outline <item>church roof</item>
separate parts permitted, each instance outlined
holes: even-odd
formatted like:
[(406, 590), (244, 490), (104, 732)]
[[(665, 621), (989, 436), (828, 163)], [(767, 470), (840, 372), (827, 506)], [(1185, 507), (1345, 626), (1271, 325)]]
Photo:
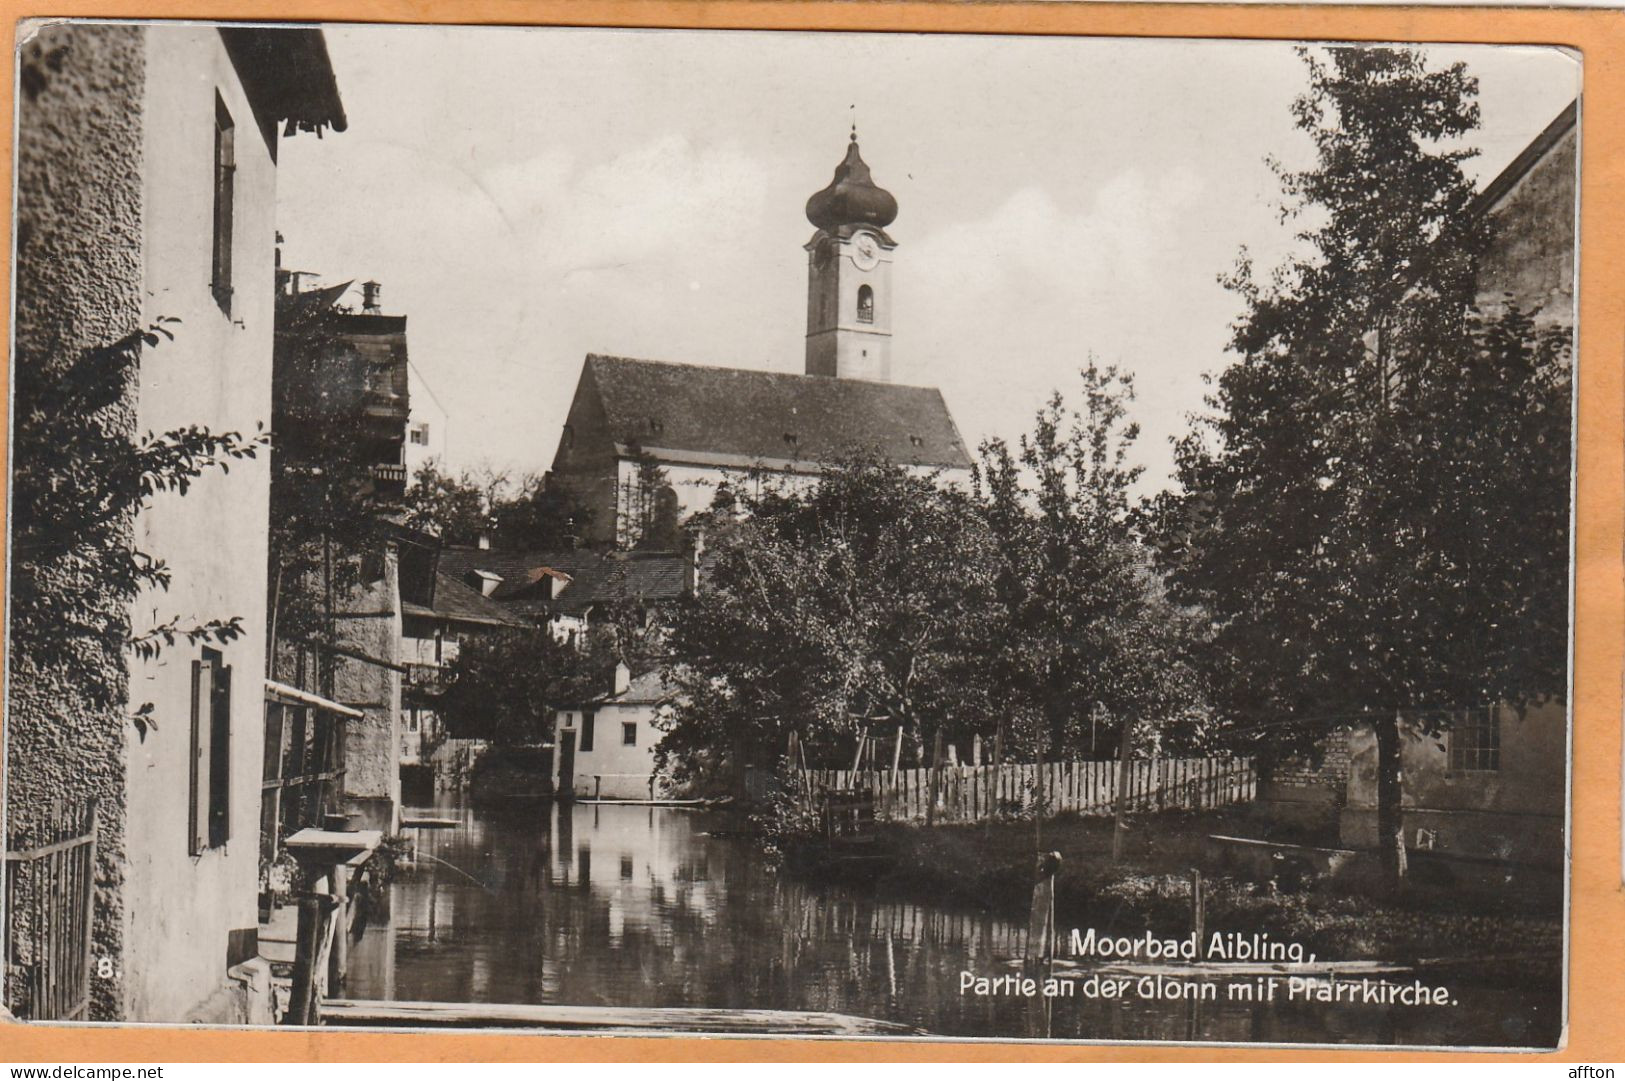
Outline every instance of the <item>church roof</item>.
[(868, 166), (862, 159), (854, 131), (844, 159), (837, 167), (830, 184), (809, 198), (806, 208), (807, 218), (818, 228), (828, 231), (843, 225), (870, 225), (883, 228), (896, 219), (898, 209), (895, 197), (874, 183)]
[(662, 461), (734, 467), (802, 461), (814, 464), (872, 452), (897, 464), (967, 469), (972, 465), (967, 450), (938, 389), (850, 379), (588, 355), (584, 376), (595, 384), (612, 440), (622, 448), (636, 447)]

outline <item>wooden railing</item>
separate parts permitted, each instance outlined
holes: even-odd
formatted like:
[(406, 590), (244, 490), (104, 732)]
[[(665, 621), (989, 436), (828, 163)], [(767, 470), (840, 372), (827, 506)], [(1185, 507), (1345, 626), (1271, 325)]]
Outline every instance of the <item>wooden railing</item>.
[(96, 850), (97, 803), (93, 800), (79, 806), (58, 806), (43, 822), (8, 833), (4, 858), (5, 967), (4, 972), (5, 1004), (17, 1017), (28, 1020), (85, 1020), (89, 1003)]
[[(1212, 757), (1134, 760), (1124, 770), (1120, 761), (1096, 760), (1048, 763), (1006, 763), (1000, 766), (949, 766), (894, 770), (797, 770), (789, 775), (800, 799), (819, 808), (828, 792), (866, 792), (873, 798), (876, 819), (893, 821), (976, 822), (995, 818), (1064, 813), (1103, 815), (1115, 812), (1120, 776), (1126, 783), (1126, 809), (1132, 812), (1181, 809), (1206, 810), (1247, 802), (1256, 798), (1257, 778), (1250, 759)], [(747, 772), (747, 791), (757, 799), (765, 798), (779, 781), (772, 771), (756, 768)]]

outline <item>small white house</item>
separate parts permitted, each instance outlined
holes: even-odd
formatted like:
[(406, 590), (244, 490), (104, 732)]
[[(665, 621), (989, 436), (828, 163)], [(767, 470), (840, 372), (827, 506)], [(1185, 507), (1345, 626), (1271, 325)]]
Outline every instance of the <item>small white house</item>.
[(555, 709), (553, 783), (558, 798), (571, 798), (627, 800), (659, 798), (663, 793), (662, 781), (655, 773), (654, 749), (663, 732), (655, 724), (670, 710), (671, 691), (657, 669), (634, 678), (622, 663), (616, 668), (613, 692), (594, 701)]

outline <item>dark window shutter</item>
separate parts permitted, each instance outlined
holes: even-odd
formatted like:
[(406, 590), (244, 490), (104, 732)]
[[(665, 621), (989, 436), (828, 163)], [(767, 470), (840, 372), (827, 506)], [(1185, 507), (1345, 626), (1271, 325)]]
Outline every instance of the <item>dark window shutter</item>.
[(191, 727), (189, 777), (189, 813), (188, 852), (195, 856), (202, 852), (208, 845), (208, 809), (209, 787), (207, 773), (210, 761), (209, 745), (212, 726), (208, 711), (211, 697), (210, 687), (213, 664), (198, 659), (191, 664)]
[(219, 665), (213, 682), (211, 700), (210, 779), (209, 806), (209, 843), (212, 848), (224, 845), (230, 836), (231, 699), (231, 680), (232, 670), (229, 666)]
[(234, 219), (234, 175), (235, 171), (234, 122), (218, 92), (216, 98), (216, 125), (214, 135), (214, 174), (213, 239), (211, 286), (217, 303), (228, 316), (231, 312), (232, 288), (232, 262)]

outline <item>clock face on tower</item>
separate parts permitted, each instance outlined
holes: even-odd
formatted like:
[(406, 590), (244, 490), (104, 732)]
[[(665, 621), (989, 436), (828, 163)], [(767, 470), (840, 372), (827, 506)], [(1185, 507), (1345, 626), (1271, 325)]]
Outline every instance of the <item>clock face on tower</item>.
[(858, 268), (867, 271), (873, 269), (879, 262), (879, 247), (875, 238), (870, 233), (860, 233), (854, 241), (854, 250), (853, 259)]

